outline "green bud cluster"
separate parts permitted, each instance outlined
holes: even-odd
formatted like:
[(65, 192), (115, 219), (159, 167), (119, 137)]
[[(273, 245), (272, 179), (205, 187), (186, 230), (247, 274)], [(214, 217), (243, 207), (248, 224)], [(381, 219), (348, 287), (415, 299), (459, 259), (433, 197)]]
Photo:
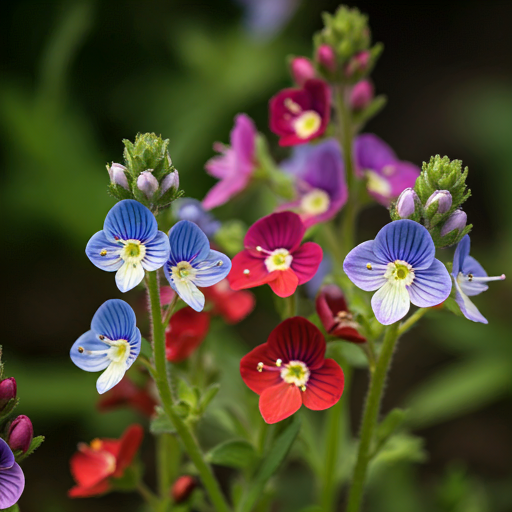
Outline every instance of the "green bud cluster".
[[(179, 189), (179, 180), (178, 173), (173, 165), (168, 151), (169, 139), (163, 139), (153, 133), (137, 134), (134, 142), (124, 139), (124, 156), (126, 171), (124, 172), (128, 183), (128, 189), (113, 180), (109, 186), (109, 193), (118, 200), (135, 199), (154, 211), (167, 207), (175, 200), (185, 193)], [(150, 172), (155, 181), (155, 192), (150, 196), (138, 187), (137, 180), (143, 172)]]

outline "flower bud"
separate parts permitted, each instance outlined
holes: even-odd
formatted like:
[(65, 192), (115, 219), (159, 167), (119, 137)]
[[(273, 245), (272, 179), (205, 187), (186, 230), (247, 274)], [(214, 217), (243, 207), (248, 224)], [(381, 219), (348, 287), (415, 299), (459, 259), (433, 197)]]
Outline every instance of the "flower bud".
[(197, 484), (195, 479), (189, 475), (185, 475), (178, 478), (175, 482), (172, 487), (171, 494), (173, 499), (175, 503), (180, 503), (186, 501), (192, 492), (195, 488)]
[(364, 51), (354, 55), (347, 64), (345, 68), (345, 75), (349, 77), (356, 73), (356, 72), (365, 71), (368, 67), (370, 60), (370, 51)]
[(357, 83), (352, 89), (350, 96), (350, 105), (353, 111), (362, 110), (368, 106), (373, 99), (374, 95), (374, 90), (373, 86), (369, 80), (364, 80)]
[(125, 172), (127, 170), (125, 166), (117, 163), (113, 163), (109, 168), (108, 166), (108, 171), (112, 184), (117, 185), (129, 190), (129, 186), (127, 178)]
[(0, 383), (0, 413), (11, 399), (16, 398), (17, 392), (17, 386), (15, 378), (11, 377), (3, 380)]
[(137, 179), (137, 185), (138, 189), (144, 193), (148, 199), (151, 199), (154, 194), (158, 188), (159, 184), (157, 179), (152, 175), (152, 169), (150, 169), (141, 173)]
[(295, 82), (298, 86), (302, 87), (307, 80), (310, 79), (315, 78), (315, 70), (312, 63), (309, 58), (303, 57), (296, 57), (291, 60), (290, 65), (290, 70), (293, 78)]
[(433, 203), (437, 201), (438, 205), (436, 214), (443, 214), (449, 211), (452, 205), (452, 197), (449, 191), (445, 190), (436, 190), (429, 198), (424, 208), (428, 209)]
[(467, 216), (464, 211), (459, 209), (453, 212), (449, 217), (442, 227), (440, 233), (441, 237), (445, 236), (449, 233), (456, 229), (460, 232), (466, 227), (467, 220)]
[(33, 436), (33, 427), (29, 418), (24, 415), (19, 415), (11, 424), (8, 433), (8, 443), (12, 451), (20, 450), (24, 453), (29, 449)]
[(318, 47), (316, 58), (319, 64), (328, 70), (332, 72), (336, 71), (337, 66), (335, 53), (332, 47), (326, 44), (323, 44)]
[(168, 190), (172, 188), (176, 191), (179, 189), (179, 174), (177, 170), (175, 170), (167, 175), (162, 181), (161, 186), (161, 195), (165, 194)]
[(410, 188), (405, 188), (402, 192), (399, 197), (396, 204), (396, 210), (401, 219), (405, 219), (409, 217), (415, 213), (417, 203), (419, 203), (419, 199), (414, 189)]

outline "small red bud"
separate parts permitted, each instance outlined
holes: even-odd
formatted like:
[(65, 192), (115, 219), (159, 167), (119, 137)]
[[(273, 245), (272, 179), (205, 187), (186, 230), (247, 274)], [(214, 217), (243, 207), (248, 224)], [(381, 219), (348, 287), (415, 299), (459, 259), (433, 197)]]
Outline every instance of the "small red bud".
[(33, 438), (33, 427), (30, 419), (24, 415), (20, 415), (11, 423), (8, 434), (8, 443), (12, 451), (20, 450), (24, 453), (27, 451)]
[(171, 494), (173, 499), (175, 503), (180, 503), (187, 500), (190, 495), (195, 488), (197, 484), (196, 480), (191, 476), (185, 475), (178, 478), (175, 482), (172, 487)]
[(17, 393), (17, 386), (15, 378), (11, 377), (3, 380), (0, 383), (0, 410), (1, 412), (10, 400), (16, 397)]
[(302, 87), (307, 80), (310, 79), (315, 78), (315, 71), (314, 67), (312, 63), (309, 58), (303, 57), (294, 57), (290, 64), (290, 68), (292, 76), (295, 82), (298, 86)]
[(316, 58), (319, 64), (328, 70), (332, 72), (336, 71), (337, 66), (335, 53), (332, 47), (328, 45), (324, 44), (318, 47)]
[(369, 51), (363, 51), (353, 56), (347, 64), (345, 68), (345, 75), (349, 77), (355, 73), (359, 71), (365, 71), (368, 67), (370, 60), (370, 56), (371, 56)]
[(352, 110), (362, 110), (368, 106), (372, 100), (374, 96), (374, 89), (372, 84), (368, 80), (364, 80), (357, 83), (353, 88), (350, 95), (350, 103)]

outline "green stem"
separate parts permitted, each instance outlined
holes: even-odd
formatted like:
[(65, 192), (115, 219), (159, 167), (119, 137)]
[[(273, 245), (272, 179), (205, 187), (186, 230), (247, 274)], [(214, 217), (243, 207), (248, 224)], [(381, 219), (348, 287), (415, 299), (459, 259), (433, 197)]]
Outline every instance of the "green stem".
[(429, 311), (429, 308), (420, 308), (406, 320), (401, 323), (398, 332), (399, 337), (406, 332)]
[(297, 293), (295, 293), (290, 296), (284, 298), (286, 307), (284, 308), (283, 315), (283, 320), (296, 316), (297, 305), (296, 294)]
[(160, 508), (160, 503), (157, 496), (140, 480), (137, 485), (137, 490), (143, 499), (157, 512)]
[(158, 485), (159, 493), (162, 499), (169, 499), (171, 486), (176, 475), (181, 456), (181, 450), (177, 440), (173, 435), (164, 433), (157, 436), (156, 440), (157, 444), (157, 453)]
[(176, 306), (179, 299), (179, 297), (177, 293), (176, 292), (172, 300), (168, 306), (165, 313), (164, 318), (162, 322), (165, 330), (167, 327), (174, 312)]
[(165, 330), (163, 326), (157, 271), (147, 273), (146, 282), (150, 300), (154, 359), (156, 374), (156, 383), (164, 410), (174, 426), (178, 435), (181, 440), (186, 451), (196, 468), (204, 485), (216, 512), (229, 512), (230, 508), (225, 499), (218, 483), (210, 467), (205, 460), (198, 443), (190, 429), (181, 418), (173, 409), (173, 400), (167, 376), (165, 353)]
[(370, 387), (365, 406), (361, 430), (358, 454), (353, 476), (352, 484), (349, 492), (348, 503), (346, 512), (359, 512), (362, 502), (368, 464), (370, 460), (370, 450), (377, 424), (383, 390), (392, 357), (399, 335), (399, 325), (398, 322), (389, 326), (386, 332), (379, 357), (373, 375), (371, 376)]

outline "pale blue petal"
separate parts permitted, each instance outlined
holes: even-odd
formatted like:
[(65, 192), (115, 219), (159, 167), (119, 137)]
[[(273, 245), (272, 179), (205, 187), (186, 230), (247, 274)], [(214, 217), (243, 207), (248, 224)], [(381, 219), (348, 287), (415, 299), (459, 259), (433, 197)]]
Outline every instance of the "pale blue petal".
[[(100, 231), (91, 237), (86, 247), (86, 254), (92, 263), (97, 267), (105, 271), (116, 271), (122, 266), (123, 262), (120, 256), (123, 247), (116, 243), (109, 241), (105, 235), (104, 231)], [(104, 256), (100, 255), (103, 251), (107, 251)]]
[(394, 323), (401, 319), (406, 315), (410, 308), (410, 299), (409, 294), (403, 282), (397, 281), (389, 281), (373, 295), (371, 302), (372, 308), (377, 319), (382, 325), (389, 325)]
[(13, 466), (15, 462), (15, 458), (12, 451), (8, 445), (4, 440), (0, 438), (0, 470), (7, 469)]
[(141, 337), (136, 326), (136, 317), (134, 311), (125, 301), (118, 299), (110, 299), (100, 306), (93, 317), (91, 324), (91, 328), (95, 333), (103, 335), (111, 340), (118, 340), (123, 339), (129, 342), (136, 341), (138, 336)]
[(453, 261), (452, 274), (455, 278), (460, 272), (464, 272), (464, 264), (465, 260), (468, 256), (470, 251), (470, 239), (469, 235), (465, 235), (462, 239), (458, 244), (455, 250), (454, 257)]
[(174, 265), (182, 261), (190, 262), (195, 260), (200, 261), (208, 257), (210, 250), (210, 244), (208, 239), (202, 230), (195, 223), (185, 220), (178, 222), (170, 231), (169, 235), (170, 245), (170, 255), (169, 260)]
[(208, 287), (214, 285), (226, 277), (229, 273), (231, 269), (231, 260), (224, 254), (214, 250), (211, 250), (208, 258), (192, 266), (198, 270), (193, 280), (194, 284), (199, 287)]
[(124, 376), (127, 369), (127, 366), (122, 362), (115, 363), (111, 362), (108, 367), (101, 375), (98, 379), (96, 384), (97, 390), (99, 394), (103, 394), (111, 389), (121, 381)]
[[(90, 330), (77, 339), (70, 350), (70, 356), (74, 364), (82, 370), (90, 372), (94, 372), (103, 370), (110, 364), (110, 360), (107, 355), (108, 351), (110, 347), (98, 339), (98, 334), (91, 330)], [(79, 348), (83, 348), (80, 352)]]
[(436, 258), (429, 269), (425, 270), (416, 271), (413, 283), (408, 288), (411, 302), (418, 307), (431, 307), (442, 303), (450, 294), (452, 287), (452, 280), (444, 264), (438, 260)]
[(465, 317), (470, 320), (474, 322), (482, 323), (486, 324), (488, 323), (487, 319), (483, 316), (477, 308), (472, 302), (467, 295), (463, 292), (458, 283), (456, 279), (455, 284), (456, 290), (455, 299)]
[[(469, 296), (475, 296), (487, 290), (488, 286), (485, 282), (471, 281), (464, 279), (460, 279), (459, 284), (464, 293)], [(487, 273), (476, 259), (470, 256), (467, 256), (464, 262), (463, 273), (466, 276), (471, 273), (474, 277), (488, 277)]]
[(158, 231), (157, 235), (149, 242), (145, 244), (146, 252), (145, 256), (141, 263), (144, 268), (149, 271), (155, 271), (162, 267), (168, 261), (170, 253), (170, 246), (169, 237), (161, 231)]
[(346, 257), (343, 264), (343, 268), (346, 274), (354, 284), (363, 290), (368, 291), (373, 291), (378, 289), (386, 283), (384, 276), (387, 269), (387, 262), (382, 260), (373, 253), (374, 241), (367, 241), (355, 247)]
[(205, 298), (203, 294), (192, 282), (188, 281), (182, 281), (174, 282), (171, 278), (170, 282), (171, 286), (185, 303), (186, 303), (194, 310), (199, 312), (203, 310), (205, 302)]
[(431, 265), (435, 257), (435, 246), (430, 234), (426, 228), (418, 223), (411, 220), (404, 219), (392, 222), (383, 227), (376, 236), (373, 251), (378, 258), (384, 261), (390, 262), (398, 260), (404, 261), (412, 266), (414, 270), (421, 270), (428, 269)]
[(104, 224), (105, 235), (113, 242), (117, 239), (126, 240), (133, 239), (145, 243), (151, 240), (156, 236), (158, 229), (157, 222), (154, 216), (149, 209), (137, 201), (128, 199), (119, 202), (108, 212)]
[(141, 263), (136, 263), (136, 264), (125, 262), (119, 269), (116, 274), (115, 280), (119, 290), (124, 293), (134, 288), (141, 283), (144, 278), (145, 273), (143, 267)]
[(24, 490), (25, 482), (25, 478), (23, 472), (17, 463), (15, 463), (11, 468), (0, 471), (0, 509), (6, 509), (14, 505), (19, 499)]

